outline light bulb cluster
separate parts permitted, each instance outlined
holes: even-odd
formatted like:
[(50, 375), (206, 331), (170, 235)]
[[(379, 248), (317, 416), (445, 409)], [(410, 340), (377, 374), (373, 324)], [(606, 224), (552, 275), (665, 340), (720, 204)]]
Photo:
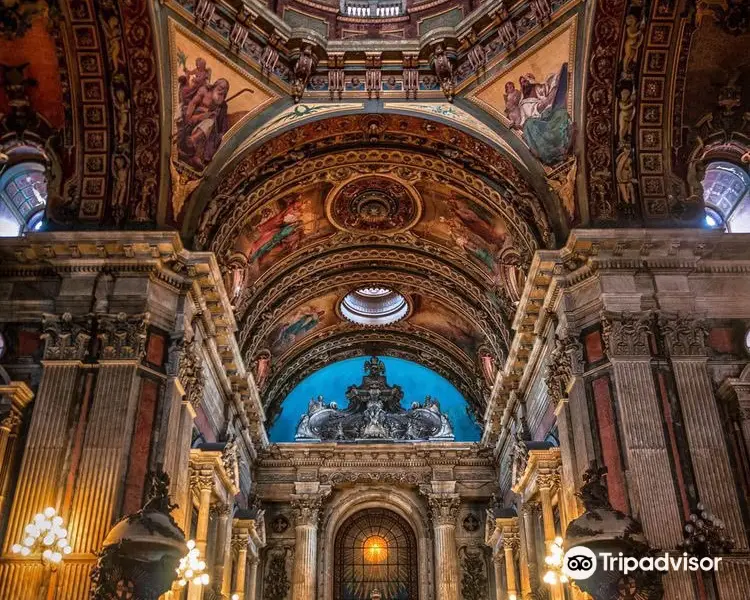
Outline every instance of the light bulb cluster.
[(14, 544), (11, 551), (24, 557), (36, 552), (41, 552), (43, 561), (58, 565), (62, 561), (63, 556), (71, 553), (72, 549), (67, 538), (68, 532), (63, 526), (63, 520), (52, 507), (46, 507), (44, 511), (35, 515), (32, 522), (24, 528), (24, 538), (21, 544)]
[(176, 569), (178, 577), (178, 582), (181, 587), (185, 586), (190, 582), (197, 586), (209, 584), (210, 578), (206, 570), (206, 563), (200, 557), (200, 552), (196, 545), (194, 540), (189, 540), (187, 544), (189, 551), (187, 555), (181, 559), (178, 568)]
[(542, 580), (549, 585), (555, 585), (559, 583), (567, 583), (569, 580), (568, 576), (563, 572), (563, 566), (564, 552), (562, 547), (563, 539), (559, 536), (550, 544), (549, 553), (545, 558), (545, 562), (548, 568)]

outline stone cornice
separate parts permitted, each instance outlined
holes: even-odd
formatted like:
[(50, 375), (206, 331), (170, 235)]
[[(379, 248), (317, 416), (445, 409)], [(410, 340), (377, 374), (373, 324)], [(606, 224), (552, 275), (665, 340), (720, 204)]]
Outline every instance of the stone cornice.
[(530, 368), (541, 356), (541, 339), (550, 323), (550, 315), (555, 313), (563, 291), (605, 272), (667, 269), (682, 270), (686, 273), (750, 273), (750, 234), (726, 234), (722, 232), (698, 229), (580, 229), (572, 231), (565, 245), (558, 251), (541, 250), (535, 254), (512, 325), (515, 332), (508, 357), (495, 382), (485, 415), (484, 443), (494, 446), (497, 451), (503, 447), (514, 410), (509, 402), (511, 390), (517, 389), (524, 394)]
[(257, 449), (269, 443), (264, 425), (265, 415), (252, 374), (245, 367), (234, 335), (237, 327), (231, 305), (225, 290), (219, 265), (213, 253), (186, 250), (177, 232), (101, 231), (68, 231), (58, 232), (31, 233), (19, 238), (0, 238), (0, 278), (21, 278), (29, 276), (57, 276), (70, 273), (150, 273), (152, 278), (176, 288), (186, 290), (196, 308), (221, 368), (217, 372), (227, 396), (235, 407), (245, 430), (245, 441), (252, 459)]
[(239, 493), (233, 474), (227, 471), (224, 464), (222, 451), (218, 450), (206, 450), (194, 448), (190, 450), (190, 468), (193, 473), (212, 473), (221, 483), (227, 496), (232, 497)]
[(529, 498), (533, 496), (540, 487), (554, 487), (552, 486), (543, 484), (550, 484), (548, 476), (554, 476), (558, 474), (561, 464), (561, 458), (560, 447), (543, 450), (537, 450), (533, 449), (528, 451), (528, 458), (526, 464), (526, 469), (512, 488), (515, 493), (521, 495), (522, 498)]

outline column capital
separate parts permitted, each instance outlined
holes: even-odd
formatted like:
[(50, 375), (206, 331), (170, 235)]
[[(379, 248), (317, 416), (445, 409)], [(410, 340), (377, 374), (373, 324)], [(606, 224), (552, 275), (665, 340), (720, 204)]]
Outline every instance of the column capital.
[(504, 549), (509, 549), (513, 551), (517, 551), (520, 546), (520, 536), (517, 528), (514, 530), (506, 530), (503, 532), (502, 543)]
[(73, 360), (82, 361), (87, 355), (92, 334), (93, 326), (93, 319), (90, 315), (74, 316), (68, 312), (59, 315), (44, 313), (42, 319), (42, 331), (41, 338), (45, 344), (43, 357), (45, 361), (60, 360)]
[(221, 502), (217, 502), (210, 505), (210, 514), (220, 518), (228, 518), (232, 513), (234, 507), (230, 504)]
[(633, 357), (651, 357), (650, 338), (652, 331), (654, 316), (651, 311), (636, 313), (621, 312), (617, 313), (603, 311), (601, 315), (602, 335), (606, 353), (610, 360)]
[(457, 494), (428, 494), (428, 500), (431, 518), (435, 526), (446, 525), (451, 525), (455, 526), (458, 509), (460, 502), (460, 496)]
[(539, 490), (551, 490), (557, 488), (560, 483), (560, 474), (559, 470), (545, 470), (537, 473), (537, 486)]
[(150, 319), (150, 313), (145, 313), (130, 315), (123, 312), (116, 314), (106, 314), (97, 316), (98, 321), (97, 336), (99, 343), (99, 360), (141, 360), (145, 357), (146, 347), (147, 331)]
[(204, 491), (213, 489), (214, 483), (214, 474), (212, 470), (206, 469), (201, 469), (197, 470), (192, 470), (190, 474), (190, 486), (195, 492), (199, 494)]
[(707, 347), (706, 342), (709, 334), (707, 325), (704, 320), (685, 315), (661, 313), (658, 318), (658, 323), (664, 350), (671, 357), (693, 357), (703, 359), (707, 356)]
[(231, 545), (233, 550), (237, 552), (243, 551), (247, 551), (250, 539), (249, 533), (245, 531), (239, 530), (241, 531), (232, 531)]
[(300, 494), (294, 496), (291, 501), (292, 508), (296, 526), (317, 526), (324, 496), (320, 494)]

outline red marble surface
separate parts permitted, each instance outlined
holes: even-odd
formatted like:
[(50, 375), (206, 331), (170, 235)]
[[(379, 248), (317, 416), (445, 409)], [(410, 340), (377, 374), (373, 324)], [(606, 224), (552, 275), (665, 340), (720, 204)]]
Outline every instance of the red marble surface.
[(595, 403), (597, 420), (599, 427), (599, 434), (604, 464), (608, 469), (607, 480), (610, 502), (615, 509), (628, 513), (629, 509), (623, 468), (617, 436), (616, 422), (609, 384), (609, 376), (605, 375), (591, 382)]

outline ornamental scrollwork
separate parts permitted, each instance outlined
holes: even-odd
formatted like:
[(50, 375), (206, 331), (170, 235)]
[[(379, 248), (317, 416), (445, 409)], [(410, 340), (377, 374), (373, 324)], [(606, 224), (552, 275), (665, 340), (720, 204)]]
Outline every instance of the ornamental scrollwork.
[(178, 367), (178, 377), (185, 391), (185, 399), (195, 408), (199, 407), (203, 399), (204, 387), (203, 360), (199, 353), (195, 339), (192, 339), (184, 344)]
[(653, 317), (651, 313), (624, 313), (603, 313), (601, 318), (602, 328), (602, 336), (606, 353), (610, 359), (615, 358), (633, 356), (651, 356), (650, 338), (652, 331)]
[(583, 357), (583, 347), (580, 341), (574, 336), (559, 336), (555, 334), (553, 346), (549, 356), (546, 370), (545, 383), (550, 397), (557, 401), (568, 395), (567, 391), (574, 375), (582, 373)]
[(707, 351), (706, 342), (709, 334), (707, 325), (703, 320), (685, 316), (677, 316), (659, 315), (658, 322), (665, 351), (670, 357), (691, 356), (705, 356)]
[(66, 312), (59, 316), (48, 314), (43, 315), (41, 339), (45, 341), (44, 360), (83, 360), (87, 354), (92, 334), (93, 324), (90, 317), (75, 317), (70, 313)]
[(455, 526), (458, 510), (460, 503), (460, 497), (456, 494), (428, 494), (428, 501), (431, 520), (435, 526)]
[(190, 488), (198, 495), (202, 492), (208, 490), (212, 490), (214, 485), (214, 476), (213, 471), (202, 469), (191, 471), (189, 480), (190, 482)]
[(322, 506), (323, 498), (322, 494), (304, 494), (296, 496), (292, 499), (291, 503), (294, 519), (297, 526), (307, 525), (312, 526), (317, 526), (319, 519)]
[(488, 580), (486, 568), (486, 562), (481, 548), (474, 546), (469, 546), (460, 548), (459, 553), (462, 571), (461, 582), (461, 597), (465, 600), (484, 600), (487, 598), (488, 586)]

